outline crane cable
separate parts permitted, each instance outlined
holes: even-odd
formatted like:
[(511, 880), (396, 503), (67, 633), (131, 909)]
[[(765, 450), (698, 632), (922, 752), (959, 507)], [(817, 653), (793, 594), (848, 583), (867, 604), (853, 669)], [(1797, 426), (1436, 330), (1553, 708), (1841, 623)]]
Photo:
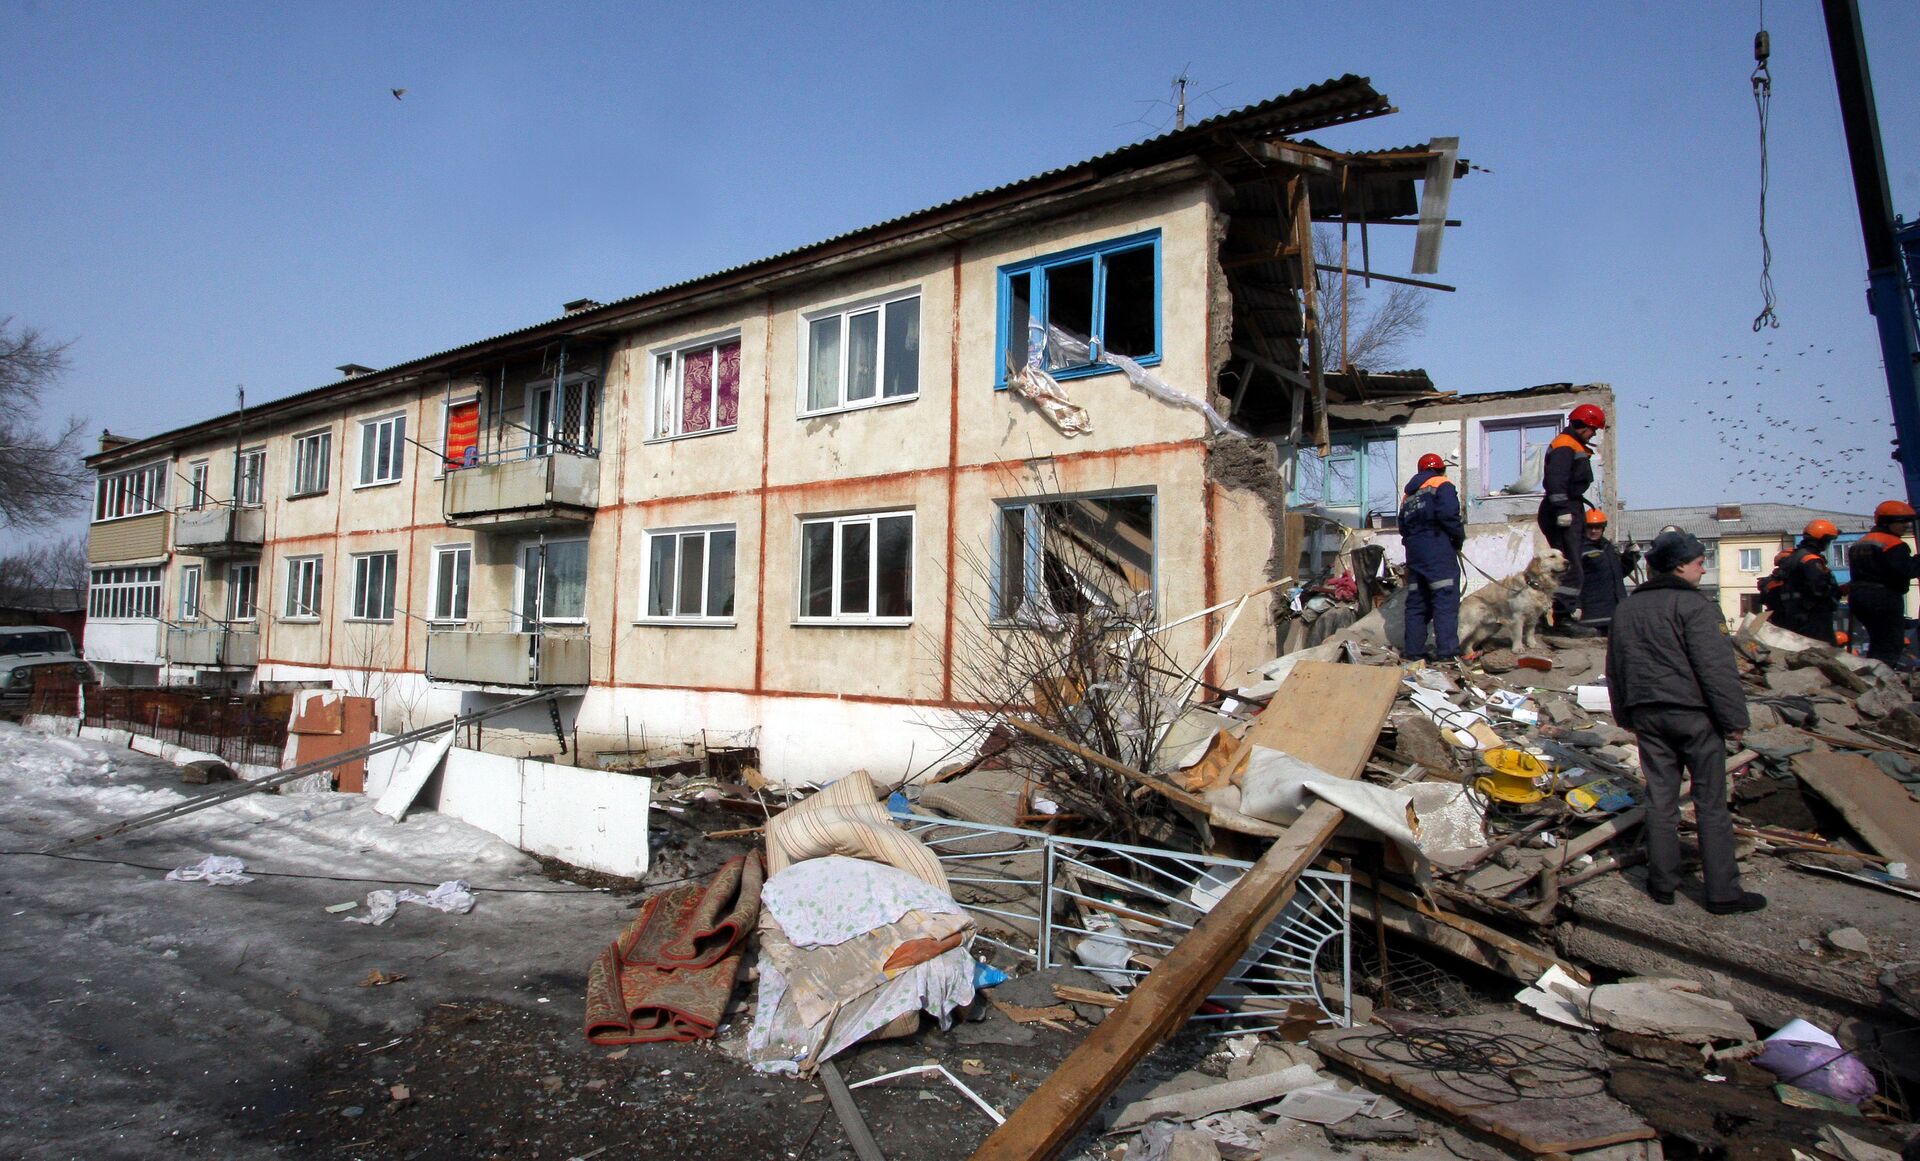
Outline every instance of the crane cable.
[(1759, 224), (1762, 264), (1760, 282), (1764, 309), (1753, 319), (1752, 328), (1756, 333), (1765, 328), (1778, 328), (1780, 324), (1774, 309), (1777, 304), (1770, 271), (1772, 255), (1766, 227), (1766, 211), (1768, 184), (1768, 127), (1771, 92), (1771, 78), (1769, 69), (1770, 39), (1764, 25), (1764, 0), (1760, 1), (1760, 27), (1754, 39), (1755, 66), (1750, 79), (1758, 116), (1760, 151)]

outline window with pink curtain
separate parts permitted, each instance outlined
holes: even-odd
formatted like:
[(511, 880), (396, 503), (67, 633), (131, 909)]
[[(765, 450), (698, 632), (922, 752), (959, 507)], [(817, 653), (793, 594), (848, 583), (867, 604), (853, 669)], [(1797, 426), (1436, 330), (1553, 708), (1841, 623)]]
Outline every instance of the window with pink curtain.
[(657, 361), (654, 438), (678, 436), (732, 428), (738, 424), (741, 344), (737, 338), (723, 342), (659, 354)]

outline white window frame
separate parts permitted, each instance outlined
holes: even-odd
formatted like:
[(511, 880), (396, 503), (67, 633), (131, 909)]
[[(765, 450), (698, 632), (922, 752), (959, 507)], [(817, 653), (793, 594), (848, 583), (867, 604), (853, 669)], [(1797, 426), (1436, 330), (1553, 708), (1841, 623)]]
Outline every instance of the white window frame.
[[(718, 348), (735, 342), (741, 345), (743, 388), (745, 348), (740, 328), (729, 330), (690, 341), (652, 349), (649, 353), (652, 367), (648, 398), (648, 442), (700, 437), (737, 430), (737, 423), (723, 427), (718, 424), (719, 395), (717, 374), (714, 382), (712, 405), (712, 426), (691, 432), (681, 430), (682, 415), (681, 396), (682, 370), (685, 356), (707, 349), (714, 349), (716, 368), (718, 363)], [(662, 405), (670, 383), (674, 402), (670, 416), (662, 414)]]
[(162, 602), (161, 566), (155, 565), (117, 566), (90, 569), (88, 601), (89, 618), (95, 620), (153, 620), (159, 618)]
[(199, 620), (201, 605), (202, 579), (202, 565), (182, 565), (179, 572), (177, 620), (183, 624)]
[(242, 450), (236, 460), (236, 476), (234, 484), (235, 507), (260, 507), (264, 505), (265, 487), (266, 449), (263, 445)]
[[(1544, 495), (1544, 474), (1541, 487), (1527, 493), (1510, 493), (1500, 490), (1516, 479), (1496, 479), (1490, 464), (1489, 433), (1546, 426), (1552, 428), (1554, 434), (1549, 436), (1545, 447), (1550, 448), (1552, 439), (1565, 428), (1565, 412), (1550, 412), (1533, 415), (1499, 416), (1479, 421), (1478, 440), (1479, 481), (1473, 490), (1479, 499)], [(1525, 471), (1526, 452), (1523, 445), (1520, 450), (1520, 462), (1514, 466), (1516, 471)]]
[(298, 498), (326, 494), (330, 489), (332, 451), (331, 447), (332, 427), (299, 433), (292, 438), (293, 451), (289, 498)]
[[(557, 451), (589, 458), (598, 457), (603, 400), (599, 374), (582, 372), (563, 376), (557, 393), (551, 376), (524, 385), (523, 393), (527, 402), (528, 458), (537, 458), (550, 455)], [(561, 405), (557, 410), (564, 411), (566, 396), (577, 389), (582, 395), (582, 425), (585, 429), (580, 446), (562, 446), (575, 443), (562, 433), (562, 424), (556, 422), (556, 401)]]
[[(583, 591), (581, 615), (572, 617), (557, 617), (546, 615), (544, 584), (538, 596), (538, 612), (526, 608), (526, 578), (528, 554), (539, 549), (541, 541), (531, 540), (522, 542), (516, 557), (515, 594), (515, 616), (522, 632), (536, 631), (542, 626), (567, 626), (584, 625), (587, 621), (587, 593)], [(591, 560), (588, 538), (581, 537), (545, 541), (548, 550), (564, 545), (578, 544), (589, 553), (587, 561), (590, 570)], [(588, 577), (588, 592), (592, 588), (590, 571)]]
[(325, 567), (323, 555), (289, 557), (286, 561), (286, 587), (284, 592), (282, 620), (292, 622), (312, 622), (320, 620)]
[(210, 498), (210, 460), (202, 459), (190, 463), (189, 468), (190, 484), (189, 509), (195, 511), (204, 510)]
[[(232, 622), (253, 621), (258, 615), (259, 565), (235, 563), (228, 566), (226, 587), (227, 593), (226, 606), (227, 620)], [(242, 575), (249, 578), (245, 584), (240, 583)], [(246, 599), (246, 605), (241, 604), (243, 593)]]
[[(397, 581), (399, 554), (394, 549), (351, 554), (347, 620), (365, 622), (389, 622), (394, 621), (398, 595)], [(371, 587), (378, 582), (378, 591)]]
[[(436, 460), (435, 478), (441, 478), (450, 470), (448, 454), (451, 412), (455, 409), (471, 404), (476, 407), (476, 422), (480, 417), (482, 407), (480, 394), (476, 392), (448, 398), (443, 401), (440, 412), (439, 454)], [(477, 455), (479, 446), (476, 441), (475, 449)]]
[[(912, 624), (919, 572), (916, 561), (918, 543), (916, 513), (910, 509), (896, 509), (832, 516), (800, 517), (796, 523), (796, 556), (795, 625), (850, 625), (903, 626)], [(879, 520), (901, 517), (907, 518), (909, 532), (908, 565), (910, 576), (907, 594), (908, 612), (903, 616), (881, 616), (872, 611), (878, 603), (879, 571)], [(870, 527), (867, 595), (868, 613), (847, 613), (841, 609), (843, 528), (864, 523)], [(809, 527), (830, 526), (832, 530), (832, 568), (831, 587), (833, 610), (830, 614), (816, 615), (807, 613), (806, 535)]]
[(164, 510), (166, 504), (168, 461), (162, 460), (137, 467), (125, 469), (98, 476), (96, 480), (96, 493), (92, 523), (103, 523), (147, 515)]
[[(407, 416), (405, 410), (360, 420), (359, 459), (356, 489), (389, 485), (403, 481), (405, 477), (406, 424)], [(376, 433), (382, 428), (392, 428), (392, 440), (388, 466), (394, 474), (378, 476), (370, 474), (376, 470), (375, 459), (367, 456), (368, 444), (370, 435), (377, 451), (379, 437)]]
[(1757, 548), (1738, 548), (1739, 557), (1738, 562), (1739, 571), (1759, 573), (1761, 566), (1762, 549)]
[[(429, 597), (429, 620), (436, 624), (460, 624), (469, 620), (471, 611), (472, 543), (434, 545), (432, 552)], [(455, 588), (448, 593), (450, 607), (442, 609), (442, 585), (452, 561), (459, 561), (454, 577)]]
[[(715, 524), (648, 530), (644, 533), (641, 558), (639, 604), (635, 623), (728, 626), (737, 624), (738, 600), (738, 532), (735, 524)], [(713, 537), (717, 534), (731, 535), (734, 613), (714, 614), (707, 609), (713, 560)], [(652, 566), (655, 543), (666, 540), (674, 540), (675, 566), (672, 572), (673, 591), (667, 597), (672, 613), (655, 613), (650, 611), (653, 600)], [(700, 607), (696, 613), (681, 613), (678, 589), (681, 578), (681, 562), (688, 546), (697, 544), (702, 557)]]
[[(913, 391), (897, 395), (886, 395), (887, 359), (887, 323), (891, 306), (910, 301), (916, 302), (916, 332), (924, 319), (921, 287), (910, 288), (841, 305), (808, 312), (800, 317), (797, 360), (798, 376), (797, 415), (802, 418), (908, 402), (919, 398), (920, 373), (919, 346), (917, 337)], [(847, 399), (851, 345), (848, 339), (851, 319), (868, 313), (879, 316), (873, 397), (855, 400)], [(836, 397), (833, 403), (811, 407), (812, 338), (815, 325), (836, 318), (839, 326)]]

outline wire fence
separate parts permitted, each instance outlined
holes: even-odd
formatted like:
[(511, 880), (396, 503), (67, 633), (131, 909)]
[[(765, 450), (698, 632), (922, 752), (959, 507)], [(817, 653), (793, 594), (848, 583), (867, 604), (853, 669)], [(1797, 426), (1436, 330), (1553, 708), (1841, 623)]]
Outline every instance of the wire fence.
[[(216, 755), (225, 762), (278, 768), (282, 762), (293, 698), (291, 694), (236, 694), (163, 688), (87, 687), (82, 725), (125, 730), (184, 748)], [(59, 690), (48, 687), (44, 703), (41, 687), (35, 686), (34, 712), (75, 716), (78, 687)]]

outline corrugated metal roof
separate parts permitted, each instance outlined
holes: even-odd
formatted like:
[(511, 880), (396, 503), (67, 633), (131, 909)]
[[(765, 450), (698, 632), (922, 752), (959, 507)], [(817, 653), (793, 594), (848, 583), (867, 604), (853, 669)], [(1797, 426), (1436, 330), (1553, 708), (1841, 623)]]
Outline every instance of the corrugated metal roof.
[[(763, 274), (857, 241), (909, 229), (925, 221), (955, 214), (977, 204), (1004, 198), (1084, 172), (1089, 177), (1104, 176), (1194, 152), (1227, 129), (1285, 135), (1302, 133), (1394, 112), (1386, 97), (1373, 89), (1369, 78), (1347, 74), (1234, 110), (1064, 166), (967, 195), (756, 260), (615, 300), (602, 306), (552, 318), (399, 363), (368, 374), (296, 392), (249, 410), (255, 416), (288, 408), (349, 386), (370, 386), (497, 343), (550, 330), (556, 338), (572, 330), (612, 319), (643, 305), (661, 303), (753, 274)], [(90, 456), (89, 461), (126, 451), (144, 455), (143, 446), (223, 421), (237, 413), (227, 413)]]
[[(1692, 506), (1635, 510), (1616, 514), (1615, 525), (1634, 540), (1651, 540), (1663, 526), (1674, 525), (1704, 540), (1714, 540), (1729, 536), (1758, 536), (1777, 535), (1798, 537), (1805, 525), (1815, 519), (1827, 519), (1843, 531), (1863, 531), (1872, 525), (1872, 517), (1780, 503), (1753, 503), (1749, 504)], [(1715, 515), (1724, 507), (1738, 507), (1742, 515), (1740, 520), (1718, 520)]]

